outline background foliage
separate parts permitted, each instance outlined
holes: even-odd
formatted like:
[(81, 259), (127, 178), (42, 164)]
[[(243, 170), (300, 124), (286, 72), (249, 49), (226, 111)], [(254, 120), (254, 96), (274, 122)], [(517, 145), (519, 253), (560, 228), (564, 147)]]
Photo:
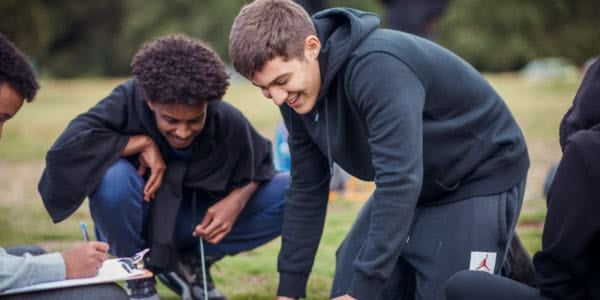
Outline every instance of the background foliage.
[[(129, 63), (133, 55), (143, 42), (162, 35), (180, 32), (207, 41), (227, 62), (228, 58), (227, 47), (230, 26), (245, 0), (173, 0), (169, 1), (151, 0), (105, 0), (83, 1), (45, 0), (2, 0), (0, 4), (0, 30), (31, 56), (43, 76), (51, 77), (100, 76), (123, 76), (129, 74)], [(547, 56), (563, 56), (578, 64), (600, 52), (600, 3), (596, 0), (538, 0), (522, 1), (452, 0), (439, 24), (436, 41), (454, 51), (483, 71), (499, 71), (516, 70), (532, 59)], [(329, 6), (346, 6), (373, 11), (383, 16), (383, 9), (379, 0), (329, 0)]]
[(492, 71), (501, 71), (518, 69), (534, 58), (550, 56), (559, 56), (567, 58), (579, 65), (591, 57), (600, 54), (600, 0), (530, 0), (526, 1), (516, 0), (495, 1), (475, 0), (454, 0), (439, 24), (439, 42), (457, 53), (481, 70)]

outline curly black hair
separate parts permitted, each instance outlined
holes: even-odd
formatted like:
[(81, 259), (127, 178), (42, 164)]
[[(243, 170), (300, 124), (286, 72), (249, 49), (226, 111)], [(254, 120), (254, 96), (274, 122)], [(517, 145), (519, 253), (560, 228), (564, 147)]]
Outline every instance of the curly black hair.
[(141, 88), (144, 98), (151, 103), (170, 104), (193, 104), (203, 101), (212, 101), (222, 99), (229, 85), (229, 76), (222, 61), (214, 51), (204, 44), (185, 35), (179, 34), (159, 38), (143, 45), (134, 57), (131, 64), (132, 71), (136, 78), (137, 84)]
[(7, 83), (22, 97), (28, 102), (33, 101), (40, 87), (40, 85), (36, 78), (35, 72), (33, 68), (26, 57), (10, 40), (0, 33), (0, 84)]

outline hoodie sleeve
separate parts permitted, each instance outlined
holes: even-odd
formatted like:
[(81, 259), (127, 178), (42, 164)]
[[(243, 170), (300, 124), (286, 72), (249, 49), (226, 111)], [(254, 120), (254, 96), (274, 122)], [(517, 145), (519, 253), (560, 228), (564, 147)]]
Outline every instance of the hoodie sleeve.
[(597, 277), (598, 272), (594, 268), (598, 266), (597, 260), (598, 250), (598, 232), (600, 232), (600, 219), (598, 215), (600, 205), (598, 201), (600, 190), (597, 180), (600, 176), (600, 160), (597, 155), (600, 150), (600, 133), (591, 131), (577, 133), (570, 138), (548, 194), (548, 208), (542, 238), (542, 250), (534, 256), (534, 262), (538, 284), (542, 294), (557, 299), (590, 299), (594, 298), (589, 292), (590, 278)]
[(282, 245), (278, 260), (278, 270), (280, 274), (279, 288), (277, 295), (292, 297), (305, 297), (308, 277), (313, 265), (315, 256), (322, 234), (327, 206), (330, 176), (327, 159), (312, 140), (298, 115), (289, 108), (282, 106), (281, 111), (289, 132), (288, 139), (291, 156), (291, 182), (286, 195), (282, 234)]
[(354, 275), (349, 294), (359, 299), (368, 299), (374, 290), (380, 290), (392, 271), (406, 241), (421, 188), (423, 174), (422, 139), (423, 134), (422, 117), (425, 98), (425, 89), (417, 75), (402, 60), (385, 53), (370, 53), (349, 65), (346, 79), (349, 98), (353, 100), (364, 120), (369, 132), (368, 141), (371, 150), (374, 173), (375, 190), (373, 194), (370, 228), (366, 242), (360, 250), (358, 256), (354, 262)]
[(44, 282), (63, 280), (66, 278), (66, 270), (64, 261), (62, 255), (59, 253), (44, 254), (35, 256), (27, 253), (22, 256), (16, 256), (8, 254), (4, 249), (0, 248), (0, 291), (9, 289), (22, 287)]
[(134, 82), (130, 81), (118, 87), (108, 96), (87, 112), (80, 115), (70, 122), (46, 155), (46, 165), (38, 185), (38, 189), (46, 208), (54, 222), (62, 221), (77, 209), (87, 195), (92, 192), (100, 181), (107, 168), (119, 158), (130, 137), (122, 132), (128, 119), (128, 91), (132, 91)]

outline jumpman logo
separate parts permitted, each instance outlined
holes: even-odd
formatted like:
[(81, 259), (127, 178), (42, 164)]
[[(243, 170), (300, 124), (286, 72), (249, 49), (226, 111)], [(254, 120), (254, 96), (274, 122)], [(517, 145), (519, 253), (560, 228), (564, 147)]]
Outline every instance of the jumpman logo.
[(476, 270), (480, 270), (480, 269), (484, 268), (488, 271), (491, 272), (490, 268), (487, 265), (487, 263), (488, 255), (486, 254), (485, 258), (484, 258), (476, 269)]

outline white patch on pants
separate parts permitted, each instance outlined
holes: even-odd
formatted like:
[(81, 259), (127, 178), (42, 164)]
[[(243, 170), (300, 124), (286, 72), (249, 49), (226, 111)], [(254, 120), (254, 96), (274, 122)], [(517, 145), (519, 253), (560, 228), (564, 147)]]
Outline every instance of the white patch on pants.
[(496, 261), (496, 252), (486, 252), (472, 251), (471, 253), (469, 270), (484, 271), (493, 274), (494, 272)]

